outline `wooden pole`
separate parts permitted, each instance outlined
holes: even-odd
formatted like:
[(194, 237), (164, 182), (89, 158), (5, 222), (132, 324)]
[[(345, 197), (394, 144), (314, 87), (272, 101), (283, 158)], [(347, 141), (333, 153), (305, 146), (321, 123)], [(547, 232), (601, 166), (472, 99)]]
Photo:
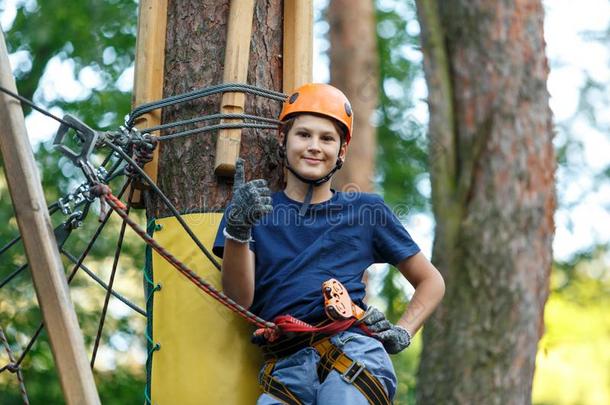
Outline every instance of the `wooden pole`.
[[(138, 28), (136, 47), (135, 74), (134, 80), (133, 107), (146, 103), (158, 100), (163, 97), (163, 87), (165, 52), (165, 44), (167, 17), (167, 0), (141, 0), (139, 5)], [(135, 127), (143, 129), (158, 125), (161, 121), (161, 108), (138, 117), (135, 121)], [(153, 181), (157, 181), (158, 158), (161, 144), (154, 151), (152, 161), (143, 166), (145, 171)], [(134, 208), (144, 208), (144, 203), (141, 190), (145, 185), (137, 183), (131, 201)]]
[[(252, 25), (254, 10), (254, 0), (232, 0), (230, 6), (227, 40), (225, 55), (223, 82), (246, 83), (249, 60)], [(235, 163), (239, 155), (242, 129), (224, 129), (219, 131), (216, 145), (215, 172), (216, 176), (233, 176), (235, 169)], [(221, 102), (221, 113), (244, 113), (245, 97), (244, 93), (224, 93)], [(234, 122), (239, 122), (243, 120), (222, 120), (221, 123)]]
[[(0, 92), (0, 148), (4, 161), (4, 168), (17, 220), (31, 271), (36, 292), (66, 401), (69, 405), (100, 404), (91, 369), (88, 363), (83, 339), (70, 297), (67, 282), (48, 213), (40, 179), (26, 132), (24, 117), (20, 102)], [(0, 29), (0, 85), (16, 93), (16, 87), (10, 66), (4, 36)]]
[(288, 94), (292, 92), (295, 88), (301, 85), (312, 81), (313, 61), (313, 0), (284, 0), (284, 21), (283, 34), (284, 38), (283, 53), (283, 91)]
[[(312, 82), (313, 78), (313, 0), (284, 0), (283, 47), (283, 92), (290, 95), (294, 89), (303, 84)], [(284, 179), (287, 175), (287, 170), (284, 166)]]

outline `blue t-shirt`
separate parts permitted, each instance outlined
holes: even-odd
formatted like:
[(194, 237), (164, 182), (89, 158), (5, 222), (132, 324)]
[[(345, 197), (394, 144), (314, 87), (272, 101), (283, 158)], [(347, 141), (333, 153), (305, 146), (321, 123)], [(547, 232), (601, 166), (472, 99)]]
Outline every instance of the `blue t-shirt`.
[[(262, 218), (251, 230), (254, 241), (250, 243), (250, 248), (255, 254), (255, 292), (251, 311), (269, 321), (279, 315), (288, 314), (307, 322), (317, 322), (325, 318), (321, 287), (323, 282), (331, 278), (337, 279), (346, 287), (354, 301), (364, 308), (365, 285), (362, 281), (363, 273), (372, 263), (389, 263), (394, 265), (421, 251), (404, 227), (379, 195), (374, 194), (334, 192), (330, 200), (310, 206), (305, 216), (299, 216), (299, 210), (302, 204), (287, 197), (283, 191), (272, 194), (273, 211)], [(218, 256), (222, 257), (225, 239), (222, 231), (225, 226), (225, 217), (222, 218), (212, 251)]]

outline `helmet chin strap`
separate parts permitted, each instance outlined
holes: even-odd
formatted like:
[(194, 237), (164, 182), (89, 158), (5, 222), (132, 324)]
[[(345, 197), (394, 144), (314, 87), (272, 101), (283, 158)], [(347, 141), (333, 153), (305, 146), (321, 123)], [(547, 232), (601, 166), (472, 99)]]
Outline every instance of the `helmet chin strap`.
[(284, 148), (284, 162), (287, 169), (298, 179), (304, 183), (309, 185), (304, 201), (299, 211), (299, 216), (304, 216), (309, 208), (313, 194), (314, 188), (321, 185), (330, 180), (333, 175), (337, 171), (342, 167), (343, 162), (338, 156), (335, 166), (329, 173), (322, 177), (317, 179), (308, 179), (302, 176), (295, 171), (291, 166), (288, 160), (287, 152), (285, 152), (286, 148), (286, 141), (284, 141), (283, 150)]

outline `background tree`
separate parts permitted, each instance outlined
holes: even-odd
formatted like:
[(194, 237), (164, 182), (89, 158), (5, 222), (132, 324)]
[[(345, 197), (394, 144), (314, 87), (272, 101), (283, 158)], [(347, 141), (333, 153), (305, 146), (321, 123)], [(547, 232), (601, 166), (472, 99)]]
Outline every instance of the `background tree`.
[[(417, 97), (413, 90), (415, 80), (423, 80), (418, 38), (418, 27), (414, 1), (374, 1), (374, 31), (368, 32), (370, 4), (366, 1), (345, 3), (340, 1), (332, 1), (324, 6), (316, 28), (319, 35), (326, 34), (320, 41), (320, 48), (324, 49), (329, 62), (331, 82), (348, 92), (358, 120), (355, 125), (357, 134), (350, 145), (348, 163), (340, 172), (341, 176), (332, 180), (337, 190), (350, 183), (365, 191), (380, 192), (402, 221), (408, 221), (408, 214), (428, 212), (428, 196), (425, 192), (428, 183), (426, 141), (424, 122), (419, 120), (414, 113)], [(381, 306), (392, 321), (397, 321), (408, 302), (408, 286), (399, 272), (387, 268), (370, 273), (372, 282), (367, 287), (370, 304)], [(396, 400), (397, 404), (414, 402), (415, 377), (421, 341), (417, 337), (412, 347), (392, 358), (399, 380)], [(370, 79), (376, 65), (378, 70), (378, 82), (376, 86)], [(368, 42), (367, 35), (374, 35), (375, 45)], [(378, 92), (375, 96), (376, 104), (368, 97), (374, 91)], [(364, 134), (361, 147), (354, 144)], [(376, 151), (372, 157), (368, 152), (373, 145)], [(368, 159), (374, 160), (374, 166), (368, 166)], [(376, 55), (371, 54), (372, 47), (376, 49)]]
[(551, 120), (546, 83), (548, 67), (544, 51), (542, 3), (537, 1), (499, 3), (463, 1), (445, 2), (417, 0), (426, 77), (429, 89), (430, 122), (429, 127), (433, 210), (436, 220), (433, 260), (445, 277), (447, 292), (443, 302), (424, 329), (424, 345), (418, 379), (418, 403), (529, 403), (538, 341), (543, 331), (543, 312), (548, 293), (555, 206), (554, 185), (554, 157)]
[[(229, 1), (205, 0), (194, 5), (187, 1), (169, 2), (168, 9), (164, 95), (171, 96), (222, 82)], [(214, 177), (214, 166), (216, 135), (204, 135), (166, 141), (160, 150), (158, 184), (180, 211), (208, 212), (221, 210), (227, 205), (232, 185), (232, 179)], [(278, 0), (256, 3), (252, 32), (248, 78), (250, 84), (278, 91), (282, 90), (281, 58), (282, 50), (282, 3)], [(267, 178), (271, 187), (277, 189), (281, 186), (281, 172), (278, 159), (276, 131), (263, 132), (245, 129), (242, 133), (240, 156), (245, 159), (246, 179)], [(220, 108), (220, 96), (164, 109), (163, 121), (171, 121), (217, 112)], [(268, 117), (277, 117), (281, 107), (279, 103), (246, 96), (245, 112)], [(148, 217), (163, 217), (169, 215), (169, 210), (158, 201), (156, 197), (151, 196), (147, 209)]]
[(378, 102), (379, 70), (379, 56), (377, 51), (374, 1), (362, 1), (336, 0), (329, 3), (327, 14), (330, 44), (329, 52), (330, 70), (330, 83), (343, 90), (350, 101), (355, 112), (354, 127), (357, 131), (349, 147), (349, 157), (342, 168), (333, 179), (333, 187), (340, 191), (345, 188), (367, 192), (373, 192), (374, 186), (376, 143), (376, 131), (372, 121)]
[[(375, 191), (381, 193), (386, 201), (405, 224), (415, 213), (425, 213), (429, 211), (428, 196), (425, 191), (428, 186), (426, 138), (424, 129), (425, 121), (416, 114), (417, 94), (414, 90), (416, 81), (424, 81), (419, 48), (419, 32), (414, 1), (375, 1), (375, 12), (377, 50), (379, 54), (379, 103), (372, 120), (377, 134), (375, 177)], [(381, 304), (390, 320), (396, 323), (408, 303), (408, 284), (397, 270), (388, 268), (379, 274), (371, 273), (376, 279), (368, 289), (374, 305)], [(412, 346), (392, 358), (398, 379), (396, 404), (414, 403), (414, 397), (417, 367), (421, 348), (421, 339), (417, 335)]]

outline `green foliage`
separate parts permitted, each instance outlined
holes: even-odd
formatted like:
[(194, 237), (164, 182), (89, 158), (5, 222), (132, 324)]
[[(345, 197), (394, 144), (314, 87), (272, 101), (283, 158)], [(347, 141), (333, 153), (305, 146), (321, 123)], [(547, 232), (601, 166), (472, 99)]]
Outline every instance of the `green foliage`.
[[(57, 107), (76, 116), (95, 129), (117, 129), (130, 109), (131, 90), (120, 84), (122, 76), (134, 62), (137, 4), (135, 0), (95, 0), (68, 3), (60, 0), (19, 1), (15, 19), (5, 35), (9, 52), (20, 54), (15, 71), (19, 93), (48, 109)], [(121, 359), (121, 354), (135, 347), (143, 346), (144, 317), (133, 313), (113, 298), (102, 336), (100, 351), (119, 353), (115, 355), (98, 355), (95, 375), (102, 402), (106, 404), (142, 403), (145, 377), (141, 360)], [(30, 272), (26, 269), (0, 290), (0, 325), (4, 328), (14, 353), (19, 356), (41, 320)], [(22, 363), (24, 378), (31, 403), (63, 403), (63, 396), (45, 332)], [(51, 204), (83, 182), (84, 176), (47, 142), (35, 147), (35, 156), (47, 202)], [(71, 286), (71, 294), (84, 335), (86, 348), (90, 354), (97, 329), (105, 294), (104, 290), (79, 271)], [(133, 234), (128, 233), (118, 271), (116, 288), (142, 308), (144, 303), (139, 269), (143, 267), (143, 247)], [(108, 281), (120, 225), (116, 218), (111, 220), (84, 263), (104, 280)], [(50, 64), (64, 60), (72, 69), (72, 73), (82, 88), (79, 94), (63, 97), (61, 90), (41, 91), (42, 79)], [(0, 173), (0, 220), (4, 225), (0, 230), (0, 247), (19, 234), (3, 173)], [(99, 204), (94, 203), (87, 219), (79, 229), (72, 232), (65, 246), (66, 250), (79, 257), (98, 225)], [(26, 261), (20, 242), (1, 257), (0, 264), (0, 281)], [(0, 374), (0, 395), (2, 404), (22, 403), (14, 375), (5, 372)], [(67, 217), (59, 212), (52, 217), (53, 227), (63, 222)], [(110, 151), (102, 150), (94, 158), (98, 165)], [(124, 179), (119, 177), (110, 185), (117, 193)], [(2, 347), (0, 367), (8, 362)], [(65, 259), (64, 266), (70, 272), (73, 266)], [(59, 124), (49, 119), (48, 125), (57, 128)], [(94, 77), (93, 85), (85, 77)], [(5, 6), (0, 0), (0, 11)]]
[(51, 59), (68, 60), (72, 62), (75, 76), (88, 71), (99, 75), (101, 80), (95, 91), (77, 100), (47, 99), (42, 95), (36, 99), (48, 106), (56, 105), (67, 111), (78, 111), (80, 118), (91, 125), (99, 124), (104, 117), (105, 126), (120, 123), (123, 115), (116, 115), (110, 119), (104, 116), (106, 112), (125, 112), (129, 111), (130, 95), (117, 89), (116, 82), (126, 69), (133, 64), (135, 44), (137, 3), (133, 0), (93, 0), (72, 2), (68, 5), (64, 0), (23, 1), (18, 8), (12, 27), (6, 34), (7, 46), (10, 53), (19, 52), (27, 52), (28, 59), (16, 68), (18, 87), (20, 94), (27, 98), (32, 99), (39, 88), (40, 80)]
[[(421, 61), (417, 60), (418, 34), (407, 28), (409, 24), (417, 26), (414, 2), (380, 1), (376, 1), (377, 44), (380, 60), (380, 102), (377, 115), (377, 134), (378, 138), (377, 165), (380, 186), (386, 202), (393, 207), (408, 207), (407, 212), (427, 210), (429, 196), (422, 191), (418, 183), (427, 181), (427, 147), (424, 123), (418, 121), (414, 115), (414, 82), (423, 76)], [(416, 374), (421, 346), (420, 336), (417, 336), (410, 348), (392, 358), (399, 383), (396, 396), (396, 404), (414, 404)], [(380, 296), (386, 304), (386, 314), (391, 321), (396, 322), (402, 314), (408, 304), (404, 289), (400, 282), (403, 277), (395, 268), (391, 268), (384, 278)]]
[(425, 130), (424, 123), (418, 121), (414, 114), (414, 81), (423, 77), (421, 62), (417, 60), (418, 36), (406, 27), (410, 24), (417, 26), (414, 2), (376, 1), (377, 43), (380, 60), (380, 104), (378, 110), (377, 132), (378, 136), (378, 169), (381, 187), (386, 201), (391, 205), (404, 204), (410, 209), (419, 210), (425, 209), (428, 196), (424, 195), (418, 187), (418, 182), (423, 181), (427, 178), (427, 158)]
[(610, 314), (608, 310), (610, 303), (610, 273), (608, 269), (607, 247), (600, 246), (593, 249), (594, 253), (579, 255), (571, 262), (557, 264), (552, 276), (552, 292), (545, 309), (545, 334), (540, 342), (533, 388), (533, 403), (540, 405), (548, 404), (561, 405), (610, 403)]

